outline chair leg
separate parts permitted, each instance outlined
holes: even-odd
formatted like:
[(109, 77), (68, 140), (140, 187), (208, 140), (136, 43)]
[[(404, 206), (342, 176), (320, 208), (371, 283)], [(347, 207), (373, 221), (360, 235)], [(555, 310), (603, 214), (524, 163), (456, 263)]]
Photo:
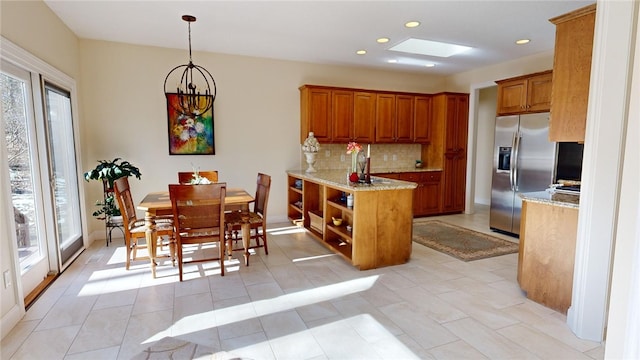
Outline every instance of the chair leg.
[(126, 257), (125, 266), (126, 270), (129, 270), (130, 266), (131, 252), (131, 239), (125, 236)]
[(135, 260), (137, 257), (137, 238), (133, 238), (131, 241), (131, 246), (130, 246), (132, 254), (132, 260), (136, 261)]
[(172, 265), (174, 268), (176, 264), (176, 241), (174, 236), (170, 236), (169, 241), (169, 248)]
[(182, 252), (182, 248), (181, 244), (176, 244), (177, 248), (178, 259), (179, 277), (179, 281), (182, 282), (183, 280), (183, 267), (182, 258), (183, 254)]
[[(261, 236), (259, 237), (262, 237), (264, 246), (265, 254), (268, 255), (267, 235), (267, 234), (264, 227), (262, 227), (261, 230)], [(257, 241), (259, 241), (258, 238), (257, 236)]]
[(225, 269), (224, 266), (224, 261), (226, 253), (225, 242), (226, 244), (226, 242), (223, 236), (220, 237), (219, 246), (219, 255), (221, 271), (221, 276), (224, 276)]

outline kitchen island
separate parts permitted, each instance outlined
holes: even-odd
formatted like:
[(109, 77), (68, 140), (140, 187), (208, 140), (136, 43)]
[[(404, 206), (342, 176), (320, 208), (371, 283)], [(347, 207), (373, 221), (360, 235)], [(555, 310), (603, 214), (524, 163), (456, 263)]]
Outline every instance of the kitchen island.
[[(316, 240), (361, 270), (406, 263), (411, 256), (413, 209), (413, 191), (417, 187), (417, 183), (371, 176), (372, 184), (350, 184), (344, 171), (319, 171), (311, 174), (300, 170), (287, 171), (288, 183), (288, 215), (290, 220), (304, 227)], [(333, 218), (342, 220), (342, 224), (334, 225)]]
[(521, 194), (523, 200), (517, 280), (522, 290), (526, 292), (528, 298), (565, 314), (571, 304), (574, 263), (578, 216), (579, 200), (579, 195), (553, 193), (541, 191)]

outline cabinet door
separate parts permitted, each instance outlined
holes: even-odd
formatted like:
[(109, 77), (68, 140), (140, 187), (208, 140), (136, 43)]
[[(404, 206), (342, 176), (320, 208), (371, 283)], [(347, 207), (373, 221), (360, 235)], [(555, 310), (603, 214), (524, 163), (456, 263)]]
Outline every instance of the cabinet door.
[(586, 118), (588, 99), (595, 18), (595, 3), (589, 12), (578, 8), (582, 13), (580, 17), (573, 14), (550, 20), (556, 25), (556, 36), (553, 71), (552, 96), (549, 135), (549, 140), (557, 142), (581, 142), (585, 140)]
[(466, 152), (467, 136), (468, 110), (468, 97), (465, 95), (448, 95), (445, 102), (445, 120), (445, 152)]
[[(305, 89), (303, 92), (303, 104), (301, 108), (302, 113), (302, 117), (306, 119), (307, 124), (307, 132), (313, 132), (318, 141), (322, 143), (326, 143), (330, 142), (332, 137), (331, 130), (332, 126), (331, 121), (331, 90), (327, 89)], [(303, 141), (307, 135), (306, 133), (304, 134)]]
[(354, 110), (353, 133), (353, 141), (361, 143), (373, 143), (375, 139), (375, 127), (376, 105), (376, 94), (369, 92), (354, 92)]
[(465, 202), (466, 164), (466, 158), (459, 154), (445, 154), (444, 167), (445, 165), (445, 175), (443, 197), (443, 212), (459, 212), (464, 210)]
[(515, 80), (511, 80), (500, 82), (498, 86), (497, 105), (497, 111), (498, 115), (518, 113), (525, 111), (527, 91), (527, 84), (525, 79), (517, 79)]
[(414, 130), (414, 97), (409, 95), (396, 95), (396, 114), (395, 137), (395, 142), (400, 142), (409, 143), (413, 142)]
[(441, 212), (441, 178), (442, 172), (438, 171), (423, 173), (423, 187), (420, 211), (423, 216), (437, 214)]
[(427, 144), (431, 141), (432, 104), (432, 98), (425, 96), (416, 96), (414, 102), (414, 142), (418, 143)]
[(549, 111), (551, 102), (552, 72), (539, 75), (527, 79), (527, 95), (526, 108), (527, 112), (545, 112)]
[(353, 91), (343, 90), (332, 90), (332, 116), (331, 120), (332, 124), (332, 142), (349, 142), (353, 137), (354, 104)]
[(376, 143), (393, 143), (395, 140), (395, 128), (396, 120), (395, 122), (396, 110), (396, 96), (393, 94), (377, 94), (376, 103), (376, 120), (375, 137)]

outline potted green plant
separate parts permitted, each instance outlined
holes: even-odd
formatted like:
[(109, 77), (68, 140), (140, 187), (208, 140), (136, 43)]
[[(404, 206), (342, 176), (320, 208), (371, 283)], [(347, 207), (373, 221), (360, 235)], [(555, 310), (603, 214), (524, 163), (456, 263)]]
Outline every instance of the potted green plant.
[(121, 215), (120, 211), (117, 207), (113, 192), (113, 185), (115, 180), (122, 177), (134, 176), (138, 179), (142, 178), (138, 168), (129, 162), (125, 161), (120, 158), (116, 158), (112, 161), (102, 160), (97, 161), (99, 164), (93, 169), (83, 174), (86, 181), (95, 180), (101, 180), (103, 184), (104, 198), (95, 202), (99, 208), (92, 215), (100, 219), (103, 219)]

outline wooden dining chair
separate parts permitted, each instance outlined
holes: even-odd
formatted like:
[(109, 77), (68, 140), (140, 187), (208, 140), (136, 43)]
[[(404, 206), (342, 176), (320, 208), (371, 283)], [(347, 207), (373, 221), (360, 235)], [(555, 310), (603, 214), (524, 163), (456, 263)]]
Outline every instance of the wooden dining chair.
[[(251, 246), (251, 241), (249, 248), (264, 247), (265, 252), (268, 256), (267, 227), (267, 208), (271, 182), (271, 176), (262, 173), (258, 173), (257, 178), (257, 185), (256, 194), (254, 200), (249, 204), (253, 203), (253, 210), (249, 212), (251, 227), (251, 240), (255, 239), (255, 244)], [(234, 221), (234, 224), (230, 228), (227, 237), (233, 240), (241, 240), (238, 232), (242, 229), (238, 221)], [(227, 214), (228, 219), (232, 219), (234, 214)], [(244, 248), (233, 248), (232, 246), (231, 250), (244, 250)]]
[[(181, 184), (190, 184), (194, 177), (194, 172), (178, 172), (178, 182)], [(199, 171), (198, 174), (201, 177), (208, 179), (212, 183), (218, 183), (218, 171), (210, 171)]]
[[(128, 177), (122, 177), (114, 181), (114, 191), (122, 216), (126, 250), (126, 261), (125, 266), (128, 271), (131, 262), (140, 259), (149, 259), (148, 256), (137, 258), (137, 250), (140, 248), (146, 248), (150, 251), (149, 244), (140, 244), (138, 239), (145, 239), (148, 228), (145, 224), (145, 220), (137, 218), (136, 210), (128, 181)], [(165, 237), (167, 237), (169, 245), (172, 263), (174, 263), (174, 256), (175, 252), (173, 226), (173, 216), (159, 216), (155, 218), (158, 243), (153, 246), (162, 246)]]
[[(192, 185), (176, 184), (169, 185), (169, 191), (172, 207), (174, 222), (179, 272), (179, 280), (183, 282), (183, 263), (211, 261), (220, 260), (221, 276), (224, 276), (224, 258), (225, 250), (224, 231), (225, 227), (224, 208), (226, 193), (226, 183), (211, 184)], [(184, 245), (210, 243), (218, 241), (218, 256), (185, 261), (183, 255)]]

